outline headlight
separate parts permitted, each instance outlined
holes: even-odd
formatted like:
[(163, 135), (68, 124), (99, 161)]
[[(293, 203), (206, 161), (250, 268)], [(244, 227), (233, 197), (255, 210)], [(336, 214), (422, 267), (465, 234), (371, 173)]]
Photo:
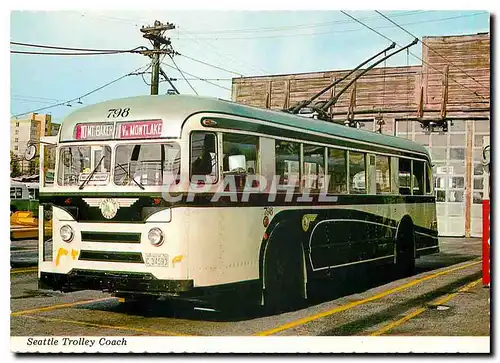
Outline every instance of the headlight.
[(65, 225), (60, 228), (60, 234), (61, 238), (64, 242), (69, 243), (73, 240), (74, 234), (73, 230), (69, 225)]
[(161, 230), (161, 229), (154, 227), (156, 228), (152, 228), (148, 233), (148, 238), (150, 242), (153, 246), (159, 246), (163, 243), (164, 239), (164, 236), (162, 231)]

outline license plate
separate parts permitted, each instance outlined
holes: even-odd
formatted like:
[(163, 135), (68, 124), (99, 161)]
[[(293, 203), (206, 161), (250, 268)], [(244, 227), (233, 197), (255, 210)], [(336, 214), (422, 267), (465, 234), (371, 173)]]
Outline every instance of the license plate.
[(169, 257), (168, 254), (147, 253), (145, 255), (145, 262), (146, 266), (157, 267), (168, 267), (168, 261)]

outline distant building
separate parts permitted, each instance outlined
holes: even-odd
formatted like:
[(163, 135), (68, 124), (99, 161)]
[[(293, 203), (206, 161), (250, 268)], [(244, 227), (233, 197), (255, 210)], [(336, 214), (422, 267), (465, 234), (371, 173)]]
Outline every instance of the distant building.
[(38, 143), (42, 134), (41, 132), (42, 128), (45, 130), (44, 135), (57, 135), (60, 125), (61, 124), (52, 123), (51, 115), (43, 114), (31, 113), (21, 118), (14, 118), (10, 119), (11, 133), (10, 149), (19, 161), (19, 165), (22, 173), (26, 173), (29, 169), (29, 161), (24, 160), (23, 156), (26, 148), (29, 142)]
[[(435, 191), (437, 206), (439, 234), (445, 236), (482, 236), (483, 167), (481, 163), (483, 140), (490, 137), (490, 33), (481, 33), (472, 35), (423, 37), (422, 64), (411, 66), (374, 68), (356, 81), (356, 91), (352, 92), (353, 86), (340, 96), (337, 102), (329, 111), (335, 122), (344, 123), (348, 114), (364, 129), (410, 139), (427, 147), (433, 160)], [(287, 108), (309, 98), (334, 81), (347, 74), (349, 70), (312, 72), (311, 73), (287, 74), (232, 78), (232, 98), (235, 102), (263, 108), (280, 109)], [(444, 114), (448, 124), (448, 131), (435, 130), (431, 132), (421, 127), (421, 120), (440, 119)], [(317, 99), (324, 100), (337, 95), (352, 78), (347, 78)], [(373, 54), (366, 53), (367, 59)]]

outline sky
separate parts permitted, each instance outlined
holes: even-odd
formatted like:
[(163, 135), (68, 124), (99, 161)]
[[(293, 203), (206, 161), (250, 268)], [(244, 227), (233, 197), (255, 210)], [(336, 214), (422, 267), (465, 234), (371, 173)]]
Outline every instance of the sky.
[[(165, 34), (171, 38), (173, 48), (182, 55), (174, 56), (175, 63), (199, 95), (231, 99), (231, 77), (311, 72), (352, 68), (390, 44), (387, 40), (336, 10), (304, 11), (166, 11), (140, 11), (72, 10), (68, 11), (12, 11), (10, 15), (10, 41), (62, 47), (105, 49), (130, 49), (140, 46), (150, 46), (149, 41), (143, 38), (139, 27), (152, 24), (156, 20), (173, 23), (176, 27)], [(10, 54), (10, 114), (13, 116), (77, 98), (103, 85), (150, 63), (150, 59), (140, 54), (77, 56), (52, 56), (17, 54)], [(489, 12), (482, 10), (454, 11), (384, 10), (384, 14), (418, 37), (469, 34), (489, 31)], [(61, 122), (66, 115), (83, 106), (115, 98), (149, 94), (150, 74), (128, 76), (88, 96), (64, 105), (39, 111), (52, 114), (54, 122)], [(346, 11), (351, 15), (403, 46), (412, 41), (412, 37), (373, 11)], [(183, 95), (195, 93), (167, 56), (162, 67), (169, 77), (176, 78), (175, 85)], [(420, 60), (403, 52), (387, 61), (386, 66), (419, 65)], [(51, 49), (32, 48), (10, 45), (11, 50), (43, 52)], [(170, 87), (166, 82), (161, 82), (159, 94), (165, 94)], [(416, 56), (421, 56), (421, 43), (410, 49)], [(226, 71), (207, 66), (192, 59), (226, 69)], [(210, 79), (216, 86), (195, 78)]]

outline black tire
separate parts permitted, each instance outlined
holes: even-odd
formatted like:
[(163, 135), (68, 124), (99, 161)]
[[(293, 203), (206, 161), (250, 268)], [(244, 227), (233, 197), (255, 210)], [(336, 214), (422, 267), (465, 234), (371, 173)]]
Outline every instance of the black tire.
[(301, 243), (293, 240), (293, 235), (290, 230), (286, 231), (284, 226), (280, 228), (279, 225), (271, 234), (270, 239), (266, 248), (264, 259), (264, 269), (263, 273), (264, 283), (264, 305), (267, 312), (272, 313), (276, 313), (296, 308), (302, 307), (305, 302), (304, 286), (305, 282), (303, 251)]
[(413, 223), (410, 217), (404, 217), (401, 221), (398, 227), (396, 241), (396, 270), (398, 274), (403, 277), (407, 277), (413, 275), (415, 271), (415, 236)]

